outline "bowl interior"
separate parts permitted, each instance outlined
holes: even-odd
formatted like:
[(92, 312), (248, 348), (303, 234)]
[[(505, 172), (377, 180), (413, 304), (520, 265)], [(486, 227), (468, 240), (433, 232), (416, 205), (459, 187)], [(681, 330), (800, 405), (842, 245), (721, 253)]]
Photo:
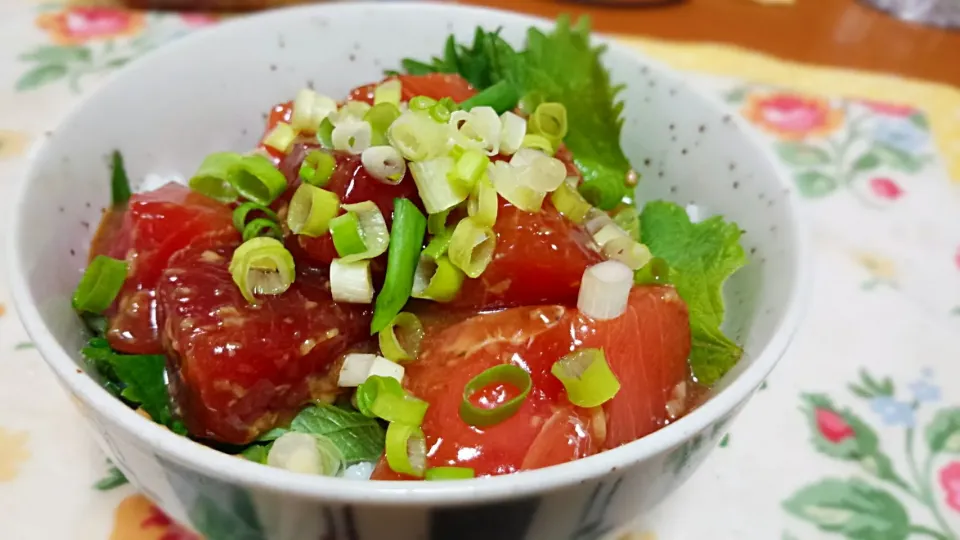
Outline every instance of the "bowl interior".
[[(108, 156), (114, 148), (122, 151), (135, 184), (149, 174), (189, 176), (207, 153), (228, 149), (242, 152), (252, 148), (262, 134), (265, 114), (274, 104), (291, 99), (300, 88), (309, 85), (330, 96), (341, 96), (358, 84), (380, 79), (384, 70), (398, 67), (402, 57), (428, 58), (440, 52), (448, 33), (468, 41), (477, 25), (502, 29), (507, 40), (522, 45), (526, 29), (543, 21), (494, 11), (434, 5), (363, 4), (314, 7), (285, 10), (231, 23), (170, 45), (126, 69), (85, 102), (44, 141), (27, 176), (13, 224), (13, 274), (26, 324), (60, 377), (84, 367), (77, 352), (84, 338), (80, 322), (70, 309), (70, 297), (85, 264), (88, 245), (109, 197)], [(640, 200), (663, 199), (694, 205), (700, 216), (719, 214), (738, 223), (746, 233), (742, 240), (752, 262), (727, 284), (727, 332), (745, 346), (744, 360), (716, 388), (726, 388), (758, 360), (788, 314), (801, 276), (796, 210), (770, 159), (734, 115), (693, 89), (681, 77), (614, 45), (605, 57), (616, 83), (626, 83), (623, 140), (625, 151), (643, 178), (637, 191)], [(667, 429), (679, 434), (663, 444), (672, 444), (690, 432), (682, 421)], [(730, 409), (748, 393), (748, 387), (725, 407)], [(758, 384), (774, 360), (751, 381)]]

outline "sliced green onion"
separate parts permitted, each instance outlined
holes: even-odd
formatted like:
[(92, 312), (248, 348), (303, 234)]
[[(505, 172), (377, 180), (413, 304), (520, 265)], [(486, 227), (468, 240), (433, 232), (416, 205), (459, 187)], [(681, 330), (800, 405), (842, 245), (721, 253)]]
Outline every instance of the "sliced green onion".
[(634, 240), (628, 236), (624, 236), (612, 239), (602, 246), (602, 252), (607, 258), (620, 261), (632, 270), (638, 270), (648, 263), (652, 259), (652, 255), (647, 246)]
[(481, 225), (471, 216), (460, 221), (455, 229), (448, 249), (450, 261), (471, 278), (479, 277), (491, 261), (496, 247), (496, 235), (490, 227)]
[(345, 262), (341, 259), (334, 259), (330, 266), (330, 282), (331, 294), (334, 301), (339, 302), (361, 304), (368, 304), (372, 302), (374, 293), (369, 259), (352, 262)]
[(395, 472), (416, 477), (423, 477), (426, 466), (426, 442), (422, 430), (418, 427), (393, 422), (388, 427), (386, 435), (386, 455), (388, 466)]
[(402, 93), (402, 82), (398, 79), (390, 79), (378, 85), (374, 91), (374, 106), (381, 104), (391, 104), (395, 106), (399, 105)]
[(235, 250), (229, 266), (229, 270), (233, 279), (249, 303), (256, 304), (258, 295), (279, 295), (286, 291), (295, 279), (295, 266), (293, 257), (279, 240), (267, 237), (258, 237), (246, 241)]
[(551, 157), (540, 151), (528, 148), (521, 148), (510, 160), (511, 167), (517, 169), (518, 181), (522, 184), (536, 191), (543, 192), (552, 192), (565, 182), (567, 170), (563, 162), (558, 159)]
[(366, 380), (357, 387), (356, 396), (356, 404), (358, 411), (370, 418), (375, 418), (376, 416), (371, 409), (373, 404), (379, 396), (388, 394), (393, 396), (402, 397), (405, 393), (398, 379), (389, 376), (377, 375), (371, 374)]
[(290, 125), (296, 130), (313, 132), (317, 130), (320, 123), (330, 115), (337, 111), (337, 103), (331, 98), (317, 93), (309, 89), (303, 89), (298, 93), (294, 102)]
[(555, 143), (549, 139), (541, 135), (528, 133), (524, 137), (520, 147), (539, 150), (550, 156), (553, 156), (557, 150)]
[(501, 131), (502, 127), (499, 116), (492, 108), (486, 106), (474, 107), (470, 112), (461, 110), (454, 112), (451, 116), (449, 123), (452, 129), (452, 138), (456, 145), (466, 149), (474, 149), (483, 151), (488, 155), (492, 156), (499, 153)]
[(263, 144), (268, 147), (275, 149), (285, 154), (288, 153), (292, 145), (298, 134), (296, 130), (288, 124), (280, 122), (276, 125), (264, 139)]
[(491, 227), (495, 224), (497, 216), (499, 203), (497, 192), (488, 178), (485, 176), (480, 178), (473, 190), (468, 201), (468, 215), (473, 218), (476, 223), (482, 226)]
[(634, 274), (634, 283), (638, 285), (666, 285), (671, 283), (671, 270), (667, 262), (663, 259), (655, 256)]
[(416, 96), (410, 99), (408, 103), (409, 109), (413, 111), (428, 111), (438, 102), (434, 99), (423, 95), (419, 96)]
[(449, 121), (451, 116), (451, 111), (443, 101), (439, 101), (432, 106), (429, 110), (430, 115), (436, 122), (445, 123)]
[(235, 201), (238, 196), (237, 190), (230, 182), (231, 171), (243, 160), (243, 156), (232, 152), (221, 152), (208, 155), (201, 164), (197, 172), (188, 182), (190, 189), (220, 202), (229, 203)]
[(394, 219), (389, 241), (388, 262), (384, 284), (377, 298), (371, 326), (371, 333), (379, 332), (400, 312), (410, 296), (415, 272), (419, 259), (426, 227), (426, 219), (417, 207), (409, 199), (394, 199)]
[(406, 312), (400, 312), (384, 329), (380, 331), (378, 337), (381, 354), (388, 359), (395, 362), (402, 362), (414, 360), (418, 357), (425, 330), (420, 320), (416, 315)]
[(611, 221), (611, 222), (601, 227), (597, 232), (593, 234), (593, 239), (601, 248), (611, 241), (618, 238), (625, 238), (630, 239), (629, 235), (618, 226)]
[(405, 369), (400, 365), (375, 354), (351, 353), (346, 355), (339, 374), (338, 387), (358, 387), (373, 377), (387, 377), (392, 378), (399, 382), (403, 379)]
[(556, 141), (562, 141), (566, 135), (568, 130), (567, 112), (564, 104), (553, 102), (546, 102), (540, 104), (530, 118), (529, 127), (531, 132), (542, 135), (549, 139)]
[[(530, 374), (518, 366), (511, 364), (503, 364), (487, 369), (469, 381), (463, 390), (463, 397), (459, 411), (461, 419), (468, 424), (478, 427), (488, 427), (502, 422), (516, 414), (528, 396), (532, 387), (532, 380)], [(471, 402), (472, 395), (493, 384), (509, 384), (521, 391), (517, 396), (492, 408), (478, 407)]]
[(356, 215), (359, 229), (365, 248), (364, 252), (343, 256), (343, 262), (352, 262), (365, 259), (373, 259), (386, 252), (390, 242), (390, 235), (384, 218), (378, 206), (371, 201), (365, 201), (360, 203), (343, 205), (343, 210)]
[(461, 107), (465, 110), (472, 110), (477, 107), (484, 106), (490, 107), (499, 114), (512, 109), (516, 106), (519, 100), (519, 95), (516, 87), (504, 79), (489, 87), (469, 98), (461, 103)]
[(265, 218), (257, 218), (246, 224), (242, 230), (242, 239), (245, 241), (261, 236), (267, 236), (282, 240), (283, 236), (283, 232), (280, 226), (273, 220)]
[(372, 145), (379, 146), (387, 145), (387, 132), (390, 126), (396, 119), (400, 117), (401, 112), (396, 105), (389, 103), (380, 103), (371, 108), (362, 119), (370, 124), (372, 132)]
[(488, 170), (488, 176), (498, 194), (515, 206), (526, 212), (537, 212), (541, 209), (546, 193), (534, 190), (520, 183), (518, 171), (507, 163), (502, 161), (491, 164)]
[(372, 176), (381, 182), (388, 185), (396, 185), (400, 183), (406, 173), (406, 162), (401, 154), (394, 147), (388, 146), (374, 146), (364, 150), (361, 156), (361, 161), (366, 171)]
[(443, 303), (454, 300), (461, 289), (465, 277), (464, 272), (452, 264), (446, 256), (439, 256), (435, 258), (427, 256), (425, 251), (421, 258), (415, 275), (412, 296), (416, 298), (431, 300)]
[(335, 193), (307, 184), (301, 184), (291, 199), (287, 217), (287, 225), (293, 233), (313, 237), (321, 236), (329, 230), (329, 223), (337, 214), (339, 210), (339, 198)]
[(332, 140), (334, 149), (341, 151), (347, 152), (354, 155), (358, 155), (371, 146), (372, 140), (372, 129), (369, 123), (351, 118), (348, 118), (337, 124), (332, 133)]
[(425, 473), (425, 480), (430, 481), (445, 481), (471, 479), (475, 477), (475, 469), (464, 467), (450, 467), (438, 467), (427, 469)]
[(448, 140), (447, 126), (434, 121), (427, 115), (421, 112), (408, 111), (395, 120), (387, 131), (387, 137), (391, 146), (395, 147), (409, 161), (423, 161), (447, 154)]
[(566, 389), (568, 398), (574, 405), (585, 408), (597, 407), (605, 403), (614, 397), (620, 389), (620, 384), (610, 367), (601, 349), (580, 349), (564, 356), (551, 366), (551, 373), (561, 381)]
[(440, 235), (446, 232), (448, 228), (447, 224), (447, 220), (452, 209), (447, 209), (443, 211), (429, 215), (427, 219), (427, 231), (432, 235)]
[(578, 297), (577, 306), (581, 313), (591, 318), (599, 320), (608, 320), (620, 317), (626, 310), (635, 273), (620, 261), (609, 260), (594, 265), (587, 268), (582, 277)]
[(338, 125), (343, 122), (358, 121), (362, 120), (367, 113), (371, 110), (372, 106), (366, 102), (351, 100), (344, 103), (335, 116), (335, 120), (334, 124)]
[(582, 224), (592, 207), (579, 193), (576, 188), (565, 182), (550, 194), (552, 204), (565, 217), (575, 223)]
[(472, 190), (481, 176), (485, 173), (490, 162), (489, 157), (483, 153), (477, 150), (466, 150), (456, 161), (453, 173), (457, 179), (461, 181), (468, 190)]
[(400, 395), (384, 392), (377, 395), (376, 399), (370, 404), (369, 411), (377, 417), (389, 422), (415, 426), (421, 425), (429, 406), (428, 403), (404, 392)]
[(325, 151), (313, 150), (306, 155), (302, 163), (298, 173), (301, 180), (316, 187), (323, 187), (328, 183), (334, 172), (336, 167), (336, 160), (334, 156)]
[(338, 476), (345, 465), (345, 458), (339, 448), (328, 438), (323, 435), (289, 431), (280, 436), (270, 445), (270, 449), (267, 455), (267, 465), (299, 473), (327, 476)]
[(500, 152), (505, 155), (512, 155), (520, 149), (527, 131), (527, 119), (508, 111), (503, 113), (500, 118), (502, 126)]
[(613, 222), (626, 232), (627, 232), (632, 239), (639, 242), (640, 240), (640, 230), (639, 213), (634, 206), (628, 206), (617, 212), (613, 217)]
[(268, 220), (279, 221), (277, 214), (267, 207), (253, 202), (246, 202), (241, 204), (233, 211), (232, 218), (233, 224), (238, 231), (242, 232), (246, 225), (248, 216), (250, 212), (259, 212), (265, 215)]
[(83, 312), (100, 313), (107, 309), (113, 302), (121, 290), (127, 276), (128, 266), (126, 262), (98, 254), (90, 263), (84, 273), (73, 295), (72, 303), (75, 310)]
[(348, 212), (331, 220), (329, 225), (334, 245), (339, 256), (344, 257), (361, 253), (366, 250), (360, 225), (356, 213)]
[(410, 169), (428, 214), (436, 214), (452, 208), (467, 198), (469, 191), (461, 182), (453, 178), (454, 160), (449, 157), (442, 157), (426, 161), (422, 161), (410, 163)]
[(230, 171), (229, 181), (239, 194), (249, 200), (265, 206), (269, 205), (287, 189), (287, 182), (282, 172), (277, 169), (271, 160), (261, 155), (254, 154), (243, 157)]
[(452, 230), (450, 231), (446, 231), (441, 234), (432, 237), (423, 251), (422, 254), (435, 260), (447, 253), (452, 236)]
[(316, 133), (317, 140), (324, 149), (334, 149), (332, 134), (335, 127), (330, 117), (326, 117), (321, 121)]

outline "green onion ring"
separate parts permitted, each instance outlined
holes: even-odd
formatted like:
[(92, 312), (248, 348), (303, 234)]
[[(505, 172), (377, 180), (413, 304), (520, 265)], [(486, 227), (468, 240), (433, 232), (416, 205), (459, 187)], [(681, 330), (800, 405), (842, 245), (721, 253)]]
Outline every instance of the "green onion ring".
[(254, 154), (243, 157), (230, 171), (229, 181), (239, 194), (249, 200), (266, 206), (270, 204), (287, 189), (287, 181), (283, 174), (276, 168), (271, 160), (261, 155)]
[[(401, 312), (379, 333), (378, 337), (380, 349), (383, 356), (392, 361), (399, 363), (414, 360), (418, 357), (422, 341), (424, 337), (424, 328), (419, 318), (414, 314), (407, 312)], [(405, 347), (401, 342), (401, 337), (409, 344)]]
[(372, 412), (372, 406), (380, 394), (387, 393), (397, 396), (404, 396), (404, 391), (399, 381), (391, 377), (373, 375), (358, 386), (355, 394), (356, 400), (356, 407), (363, 415), (372, 418), (376, 418), (376, 414)]
[(268, 207), (252, 202), (245, 202), (237, 207), (234, 211), (232, 217), (234, 226), (237, 230), (242, 232), (246, 225), (248, 216), (250, 212), (261, 212), (269, 219), (278, 223), (280, 217)]
[(394, 422), (389, 424), (386, 435), (386, 455), (388, 466), (395, 472), (416, 477), (423, 477), (426, 466), (426, 444), (423, 432), (419, 427)]
[(655, 257), (634, 273), (634, 283), (638, 285), (667, 285), (672, 283), (671, 278), (671, 270), (668, 263), (663, 258)]
[[(488, 427), (501, 423), (517, 413), (530, 393), (532, 386), (532, 380), (530, 374), (522, 368), (513, 364), (503, 364), (489, 368), (469, 381), (463, 390), (463, 399), (460, 406), (459, 415), (464, 422), (476, 427)], [(507, 383), (520, 389), (520, 394), (506, 402), (490, 409), (478, 407), (469, 400), (475, 393), (492, 384)]]
[(620, 389), (620, 384), (610, 367), (601, 349), (590, 348), (578, 350), (566, 355), (552, 365), (550, 372), (562, 382), (567, 392), (567, 397), (574, 405), (585, 408), (597, 407), (605, 403), (614, 397)]
[(127, 276), (128, 266), (125, 261), (115, 259), (102, 255), (97, 255), (90, 263), (84, 273), (73, 295), (72, 302), (74, 309), (81, 312), (100, 313), (107, 309), (113, 302), (121, 290)]
[(323, 151), (315, 150), (310, 152), (305, 156), (298, 173), (301, 180), (316, 187), (323, 187), (328, 183), (334, 172), (336, 167), (336, 159), (330, 153)]
[(475, 469), (464, 467), (454, 467), (438, 467), (427, 469), (425, 473), (425, 480), (430, 481), (437, 481), (458, 480), (471, 479), (475, 477)]
[(245, 225), (242, 231), (242, 235), (243, 241), (247, 241), (251, 239), (263, 236), (270, 237), (282, 240), (283, 236), (283, 232), (280, 226), (274, 221), (264, 218), (259, 218), (251, 221)]

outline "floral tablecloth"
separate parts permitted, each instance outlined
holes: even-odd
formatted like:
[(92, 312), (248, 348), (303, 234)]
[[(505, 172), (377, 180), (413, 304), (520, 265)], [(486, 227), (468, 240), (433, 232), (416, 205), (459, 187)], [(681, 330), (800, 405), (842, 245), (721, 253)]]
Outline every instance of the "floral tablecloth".
[[(867, 540), (960, 539), (960, 300), (960, 91), (916, 81), (795, 65), (730, 48), (711, 45), (677, 45), (623, 37), (624, 41), (681, 69), (755, 124), (789, 169), (809, 213), (815, 245), (816, 284), (809, 315), (784, 360), (695, 477), (675, 496), (617, 537), (650, 540), (707, 538), (719, 540), (845, 538)], [(94, 445), (81, 420), (27, 338), (11, 307), (5, 280), (0, 282), (0, 539), (195, 540), (197, 536), (174, 523), (130, 487)], [(25, 150), (111, 72), (158, 45), (218, 21), (210, 16), (129, 12), (108, 7), (87, 8), (26, 0), (9, 0), (0, 4), (0, 200), (10, 201), (11, 186), (25, 168)]]

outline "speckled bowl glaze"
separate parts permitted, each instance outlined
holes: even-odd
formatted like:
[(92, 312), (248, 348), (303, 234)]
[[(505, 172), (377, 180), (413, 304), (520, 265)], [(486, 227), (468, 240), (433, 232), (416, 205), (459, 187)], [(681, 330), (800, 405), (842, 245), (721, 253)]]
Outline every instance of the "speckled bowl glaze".
[(128, 478), (171, 515), (215, 540), (268, 539), (287, 540), (594, 539), (623, 526), (674, 490), (697, 466), (780, 357), (797, 326), (807, 282), (798, 211), (780, 170), (739, 119), (672, 72), (613, 44), (605, 58), (615, 81), (627, 84), (623, 146), (643, 179), (638, 190), (640, 201), (661, 198), (697, 206), (703, 215), (719, 213), (740, 224), (751, 261), (727, 286), (727, 331), (745, 346), (745, 359), (717, 385), (709, 402), (669, 427), (631, 444), (574, 463), (513, 475), (456, 482), (366, 482), (292, 474), (228, 456), (176, 435), (136, 414), (104, 391), (86, 371), (78, 353), (84, 334), (68, 300), (85, 264), (88, 243), (109, 196), (107, 155), (114, 147), (123, 150), (131, 176), (189, 174), (208, 152), (251, 149), (262, 130), (264, 112), (308, 84), (331, 96), (344, 95), (352, 86), (377, 79), (403, 57), (427, 57), (439, 52), (448, 33), (468, 40), (477, 25), (503, 29), (503, 36), (520, 45), (529, 26), (550, 26), (550, 22), (502, 12), (446, 5), (390, 3), (321, 5), (276, 11), (229, 23), (171, 44), (124, 70), (80, 107), (38, 147), (21, 189), (9, 239), (12, 288), (21, 317), (44, 357), (87, 418), (96, 437)]

